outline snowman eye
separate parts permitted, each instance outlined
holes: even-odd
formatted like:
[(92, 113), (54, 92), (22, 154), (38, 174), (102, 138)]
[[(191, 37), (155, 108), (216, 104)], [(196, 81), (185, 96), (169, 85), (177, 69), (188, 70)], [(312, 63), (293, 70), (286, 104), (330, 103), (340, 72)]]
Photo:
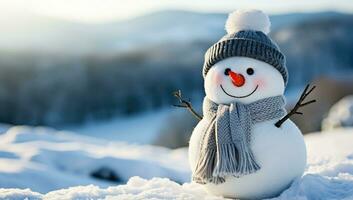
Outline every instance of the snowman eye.
[(246, 71), (248, 75), (253, 75), (254, 73), (254, 72), (253, 68), (248, 68), (247, 71)]
[(228, 69), (225, 69), (224, 74), (228, 76), (230, 71), (232, 70), (230, 68), (226, 68)]

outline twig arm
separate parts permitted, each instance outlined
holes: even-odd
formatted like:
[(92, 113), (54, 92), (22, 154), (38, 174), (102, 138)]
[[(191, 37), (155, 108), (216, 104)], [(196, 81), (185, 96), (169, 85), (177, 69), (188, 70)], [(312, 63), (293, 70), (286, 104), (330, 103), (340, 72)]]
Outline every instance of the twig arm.
[(300, 97), (298, 101), (295, 105), (293, 109), (288, 112), (285, 116), (275, 123), (275, 126), (279, 128), (283, 123), (291, 117), (291, 116), (296, 114), (303, 115), (303, 113), (298, 111), (300, 107), (303, 107), (312, 103), (316, 102), (316, 100), (311, 100), (303, 103), (303, 102), (308, 95), (317, 87), (315, 86), (313, 86), (313, 87), (309, 89), (310, 85), (309, 83), (305, 88)]
[(186, 100), (182, 98), (182, 95), (180, 90), (176, 91), (173, 94), (179, 101), (180, 104), (176, 105), (173, 105), (176, 107), (185, 108), (189, 110), (193, 116), (199, 120), (202, 120), (203, 117), (196, 112), (193, 108), (191, 102)]

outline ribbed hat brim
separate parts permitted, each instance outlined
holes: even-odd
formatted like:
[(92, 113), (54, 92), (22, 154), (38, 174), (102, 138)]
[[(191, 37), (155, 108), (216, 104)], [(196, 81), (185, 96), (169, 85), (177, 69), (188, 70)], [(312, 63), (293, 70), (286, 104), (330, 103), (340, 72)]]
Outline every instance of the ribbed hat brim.
[(256, 59), (267, 63), (275, 67), (282, 75), (286, 86), (288, 79), (288, 74), (287, 69), (285, 65), (285, 57), (280, 51), (265, 44), (251, 39), (241, 38), (233, 38), (221, 41), (220, 41), (215, 44), (208, 49), (205, 55), (205, 60), (203, 68), (203, 76), (205, 77), (210, 68), (215, 64), (220, 61), (226, 58), (235, 56), (248, 57)]

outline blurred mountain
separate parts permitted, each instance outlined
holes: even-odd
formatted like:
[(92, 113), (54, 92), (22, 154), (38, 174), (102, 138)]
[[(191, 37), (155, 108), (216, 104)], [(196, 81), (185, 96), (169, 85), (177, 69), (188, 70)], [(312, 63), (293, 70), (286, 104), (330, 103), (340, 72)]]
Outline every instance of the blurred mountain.
[[(59, 124), (80, 123), (90, 119), (105, 119), (120, 115), (127, 115), (171, 105), (175, 100), (170, 93), (177, 89), (182, 89), (185, 96), (194, 99), (200, 99), (203, 94), (203, 82), (201, 74), (204, 52), (225, 33), (224, 26), (227, 14), (196, 13), (183, 11), (163, 11), (125, 21), (102, 24), (84, 24), (33, 15), (15, 19), (0, 19), (1, 34), (0, 41), (0, 122), (19, 124), (48, 125), (55, 126)], [(271, 16), (272, 24), (271, 36), (279, 45), (287, 57), (290, 76), (288, 90), (304, 85), (320, 75), (353, 70), (352, 48), (353, 44), (353, 15), (331, 12), (320, 13), (299, 13)]]
[[(22, 50), (81, 54), (90, 53), (119, 51), (123, 48), (131, 48), (136, 46), (160, 43), (166, 41), (188, 41), (193, 40), (200, 36), (201, 38), (211, 39), (215, 37), (213, 33), (218, 31), (209, 32), (209, 28), (216, 26), (221, 27), (218, 22), (224, 20), (225, 15), (215, 14), (210, 15), (181, 11), (164, 11), (140, 17), (126, 21), (121, 21), (102, 24), (89, 24), (67, 21), (43, 16), (29, 15), (29, 14), (15, 18), (0, 20), (0, 27), (3, 35), (0, 40), (0, 49)], [(212, 19), (210, 21), (201, 22), (205, 17)]]
[(307, 20), (300, 23), (285, 27), (273, 32), (272, 36), (275, 41), (277, 41), (282, 50), (287, 57), (287, 65), (290, 71), (290, 85), (299, 85), (309, 81), (320, 75), (341, 73), (344, 71), (348, 71), (353, 69), (353, 36), (353, 15), (334, 15), (326, 18), (320, 18)]
[[(74, 22), (32, 14), (26, 14), (13, 18), (0, 20), (0, 29), (2, 33), (0, 40), (0, 49), (23, 50), (31, 51), (81, 54), (90, 53), (113, 53), (122, 49), (141, 48), (142, 45), (154, 45), (169, 42), (173, 43), (178, 42), (188, 42), (198, 40), (215, 41), (225, 33), (224, 26), (227, 14), (212, 14), (173, 10), (167, 10), (150, 14), (125, 21), (121, 21), (102, 24), (89, 24)], [(342, 15), (343, 14), (332, 12), (324, 12), (320, 13), (297, 13), (271, 16), (272, 26), (273, 30), (309, 19), (318, 19)]]

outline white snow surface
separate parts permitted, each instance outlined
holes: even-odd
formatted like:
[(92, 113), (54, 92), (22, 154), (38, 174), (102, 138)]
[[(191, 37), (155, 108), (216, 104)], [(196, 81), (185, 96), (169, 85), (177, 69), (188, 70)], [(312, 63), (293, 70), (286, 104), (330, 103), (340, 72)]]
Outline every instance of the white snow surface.
[[(179, 182), (188, 182), (190, 174), (188, 167), (186, 149), (171, 150), (163, 148), (144, 145), (140, 146), (95, 139), (66, 132), (60, 132), (45, 128), (13, 127), (0, 137), (0, 189), (0, 199), (125, 199), (178, 199), (223, 199), (219, 197), (211, 196), (198, 185), (193, 183), (179, 184), (172, 180)], [(308, 164), (304, 176), (298, 179), (276, 199), (353, 199), (353, 129), (339, 129), (329, 132), (315, 133), (305, 136), (308, 154)], [(99, 166), (106, 166), (113, 170), (123, 181), (130, 179), (126, 184), (120, 185), (91, 178), (88, 174)], [(154, 178), (159, 176), (168, 178)]]
[(114, 172), (119, 179), (121, 184), (127, 182), (131, 176), (138, 176), (149, 179), (156, 177), (166, 177), (177, 182), (185, 182), (189, 181), (190, 174), (187, 162), (184, 160), (187, 156), (187, 149), (170, 150), (165, 148), (145, 145), (131, 145), (124, 143), (105, 140), (101, 140), (67, 132), (56, 131), (52, 129), (37, 127), (17, 126), (10, 129), (0, 137), (0, 188), (29, 188), (34, 191), (41, 192), (45, 192), (73, 186), (93, 184), (102, 187), (106, 187), (120, 182), (109, 182), (94, 178), (89, 174), (102, 168), (108, 169)]
[(342, 127), (353, 127), (353, 95), (350, 95), (343, 98), (331, 107), (327, 117), (323, 120), (322, 125), (322, 129), (327, 130), (329, 130)]

